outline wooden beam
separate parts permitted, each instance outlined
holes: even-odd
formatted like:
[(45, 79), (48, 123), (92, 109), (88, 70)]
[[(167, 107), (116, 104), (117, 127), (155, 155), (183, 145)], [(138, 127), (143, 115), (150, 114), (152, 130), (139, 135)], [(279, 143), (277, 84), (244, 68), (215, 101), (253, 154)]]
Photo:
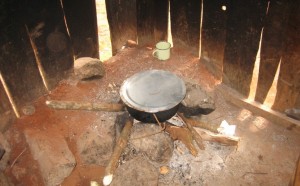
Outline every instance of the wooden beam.
[(287, 116), (283, 114), (273, 110), (265, 107), (261, 104), (255, 101), (250, 101), (246, 99), (246, 98), (236, 91), (229, 87), (223, 84), (222, 84), (217, 87), (218, 92), (219, 91), (220, 91), (226, 100), (237, 106), (248, 110), (257, 115), (261, 116), (270, 121), (277, 124), (284, 126), (286, 129), (300, 132), (300, 121), (298, 121)]
[(203, 0), (203, 17), (201, 35), (201, 58), (202, 58), (201, 62), (205, 63), (208, 68), (218, 79), (222, 78), (223, 61), (225, 45), (226, 32), (226, 28), (228, 12), (227, 8), (229, 4), (227, 0)]
[(68, 28), (71, 38), (73, 46), (75, 58), (84, 57), (88, 57), (99, 58), (98, 30), (97, 25), (97, 17), (95, 0), (84, 0), (86, 1), (78, 0), (63, 0), (63, 7), (65, 14)]
[(154, 13), (155, 11), (154, 18), (154, 31), (155, 43), (160, 42), (158, 41), (165, 40), (165, 42), (168, 38), (168, 22), (169, 4), (169, 0), (155, 0)]
[(119, 50), (121, 50), (122, 46), (124, 46), (128, 40), (137, 41), (137, 13), (136, 0), (128, 0), (124, 1), (114, 0), (105, 0), (106, 3), (107, 15), (110, 31), (111, 36), (112, 52), (113, 55), (116, 55)]
[(170, 3), (171, 24), (171, 28), (173, 40), (174, 47), (182, 45), (184, 45), (189, 48), (189, 49), (192, 53), (193, 54), (198, 57), (199, 55), (199, 51), (200, 29), (200, 19), (201, 1), (199, 0), (191, 0), (187, 1), (177, 0), (171, 0)]
[(54, 109), (71, 110), (82, 110), (97, 111), (101, 111), (116, 112), (123, 111), (125, 110), (125, 106), (124, 104), (114, 103), (109, 103), (101, 102), (103, 103), (87, 102), (69, 101), (48, 100), (47, 100), (46, 103), (47, 106)]
[(137, 29), (138, 41), (138, 45), (143, 46), (148, 46), (146, 45), (153, 46), (155, 43), (154, 29), (155, 21), (155, 14), (154, 9), (155, 5), (155, 1), (151, 0), (138, 0), (136, 1), (137, 5)]

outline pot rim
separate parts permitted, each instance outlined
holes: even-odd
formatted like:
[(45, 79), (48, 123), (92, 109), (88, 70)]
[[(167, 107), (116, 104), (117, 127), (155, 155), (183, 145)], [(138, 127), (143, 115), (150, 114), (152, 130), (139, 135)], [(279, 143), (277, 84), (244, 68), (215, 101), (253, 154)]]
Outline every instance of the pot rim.
[[(161, 70), (157, 70), (153, 69), (155, 70), (148, 70), (137, 73), (125, 80), (122, 84), (120, 90), (120, 95), (121, 99), (125, 105), (134, 109), (140, 111), (151, 113), (155, 113), (168, 110), (173, 108), (177, 106), (185, 97), (186, 93), (186, 89), (184, 81), (176, 75), (168, 71)], [(178, 86), (180, 86), (180, 94), (175, 98), (179, 98), (177, 100), (166, 104), (167, 105), (156, 107), (138, 104), (131, 100), (128, 95), (127, 92), (127, 88), (128, 88), (132, 87), (130, 85), (131, 81), (138, 77), (138, 76), (146, 74), (147, 73), (162, 73), (166, 74), (170, 76), (178, 81)]]

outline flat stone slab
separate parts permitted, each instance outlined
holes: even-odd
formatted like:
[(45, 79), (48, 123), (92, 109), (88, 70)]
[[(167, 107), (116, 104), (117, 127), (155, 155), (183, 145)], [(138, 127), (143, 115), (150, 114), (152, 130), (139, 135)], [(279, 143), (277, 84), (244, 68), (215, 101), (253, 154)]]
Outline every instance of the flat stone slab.
[(26, 129), (25, 132), (25, 137), (30, 149), (32, 155), (34, 159), (38, 162), (41, 173), (45, 183), (45, 185), (49, 186), (60, 185), (66, 177), (70, 175), (72, 171), (76, 164), (75, 158), (72, 153), (69, 149), (67, 144), (63, 136), (53, 133), (50, 134), (45, 131), (38, 130), (32, 129)]
[(113, 116), (109, 117), (107, 113), (106, 116), (100, 117), (98, 122), (96, 122), (87, 128), (79, 137), (77, 141), (77, 151), (79, 154), (81, 161), (85, 164), (92, 165), (90, 164), (97, 165), (106, 166), (110, 158), (112, 153), (115, 140), (115, 114), (109, 114)]
[(141, 153), (145, 155), (152, 161), (158, 163), (167, 163), (171, 158), (173, 153), (174, 147), (173, 141), (170, 136), (166, 133), (162, 131), (160, 126), (156, 124), (142, 123), (141, 122), (135, 124), (132, 129), (130, 138), (129, 142), (130, 146), (134, 148), (135, 149), (137, 153)]
[(148, 160), (140, 156), (138, 156), (134, 158), (123, 164), (119, 167), (117, 169), (114, 176), (112, 181), (111, 186), (121, 186), (119, 185), (126, 186), (151, 186), (158, 185), (159, 171), (159, 170), (152, 165)]

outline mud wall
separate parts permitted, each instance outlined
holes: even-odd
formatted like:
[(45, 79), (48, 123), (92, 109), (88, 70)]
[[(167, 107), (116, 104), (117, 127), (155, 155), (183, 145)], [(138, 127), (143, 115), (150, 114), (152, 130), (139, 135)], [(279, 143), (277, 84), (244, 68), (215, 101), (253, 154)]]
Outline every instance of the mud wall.
[(16, 117), (22, 116), (22, 108), (42, 95), (47, 93), (56, 86), (59, 81), (64, 78), (67, 70), (71, 69), (74, 58), (85, 56), (94, 57), (99, 57), (96, 16), (95, 1), (89, 0), (90, 1), (46, 0), (41, 1), (35, 0), (28, 1), (8, 0), (3, 0), (0, 4), (0, 72), (1, 77), (0, 90), (0, 96), (1, 100), (0, 109), (0, 129), (8, 123), (12, 121)]

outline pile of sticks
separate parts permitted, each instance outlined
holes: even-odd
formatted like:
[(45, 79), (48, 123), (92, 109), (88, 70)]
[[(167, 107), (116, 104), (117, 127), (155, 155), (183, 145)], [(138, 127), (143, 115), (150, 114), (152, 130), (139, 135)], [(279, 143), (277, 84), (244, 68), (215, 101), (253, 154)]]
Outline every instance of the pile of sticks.
[[(191, 119), (186, 117), (181, 113), (177, 113), (186, 125), (179, 127), (167, 122), (164, 123), (164, 127), (162, 131), (168, 132), (173, 140), (180, 140), (188, 148), (190, 152), (193, 156), (197, 156), (198, 151), (194, 144), (195, 144), (200, 148), (198, 149), (204, 150), (205, 148), (203, 141), (208, 141), (217, 142), (226, 145), (233, 146), (238, 145), (239, 139), (238, 137), (218, 134), (217, 128), (212, 127), (212, 125)], [(113, 153), (109, 162), (105, 170), (105, 175), (103, 181), (103, 185), (109, 185), (112, 181), (114, 172), (118, 165), (119, 159), (123, 151), (127, 145), (133, 123), (133, 118), (129, 116), (124, 120), (125, 124), (119, 137), (114, 148)], [(86, 110), (93, 111), (101, 111), (114, 112), (125, 111), (125, 107), (124, 104), (118, 103), (88, 103), (84, 102), (64, 101), (53, 101), (46, 101), (46, 105), (51, 108), (56, 109)], [(196, 131), (194, 127), (198, 127), (198, 132)]]

